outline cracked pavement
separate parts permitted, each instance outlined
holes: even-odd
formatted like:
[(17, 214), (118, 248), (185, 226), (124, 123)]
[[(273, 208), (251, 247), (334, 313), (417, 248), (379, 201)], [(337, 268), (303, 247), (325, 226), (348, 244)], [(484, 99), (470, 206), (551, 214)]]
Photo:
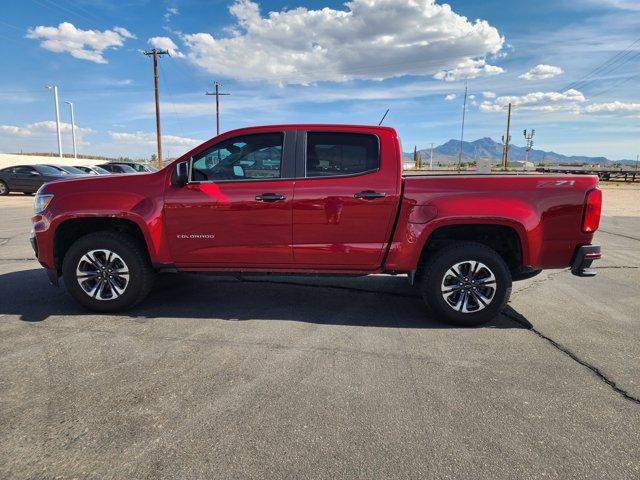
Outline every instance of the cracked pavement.
[[(640, 397), (640, 333), (638, 315), (640, 287), (640, 214), (605, 216), (596, 239), (603, 247), (604, 258), (594, 279), (579, 279), (560, 269), (516, 284), (506, 314), (482, 329), (458, 329), (441, 324), (426, 311), (416, 291), (401, 277), (376, 276), (365, 278), (259, 277), (237, 278), (171, 274), (162, 278), (145, 304), (124, 315), (96, 315), (82, 310), (62, 291), (49, 286), (27, 243), (32, 199), (12, 196), (0, 199), (4, 220), (0, 226), (0, 478), (599, 478), (634, 479), (640, 476), (640, 405), (632, 399)], [(605, 190), (605, 207), (616, 192)]]

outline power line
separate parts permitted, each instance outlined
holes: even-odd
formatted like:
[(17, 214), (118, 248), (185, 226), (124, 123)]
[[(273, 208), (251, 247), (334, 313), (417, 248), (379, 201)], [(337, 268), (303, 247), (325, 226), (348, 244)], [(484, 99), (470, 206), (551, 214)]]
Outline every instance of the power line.
[(166, 69), (159, 64), (158, 66), (161, 73), (162, 73), (161, 80), (160, 80), (166, 90), (169, 97), (169, 102), (167, 102), (171, 107), (176, 118), (179, 130), (183, 137), (186, 137), (181, 120), (181, 116), (178, 112), (176, 106), (176, 102), (174, 101), (174, 97), (169, 86), (167, 79), (165, 79), (166, 73)]
[(51, 0), (41, 0), (47, 3), (41, 3), (40, 0), (31, 0), (35, 3), (43, 7), (55, 12), (59, 14), (61, 10), (65, 11), (70, 14), (80, 18), (89, 22), (93, 24), (97, 25), (96, 20), (90, 18), (76, 12), (64, 6), (57, 4)]
[(590, 94), (589, 97), (591, 99), (596, 98), (604, 94), (612, 91), (619, 86), (637, 78), (640, 78), (640, 72), (639, 74), (633, 75), (629, 77), (624, 78), (621, 80), (612, 84), (609, 84), (607, 88), (598, 92), (594, 94)]
[(638, 38), (622, 51), (619, 52), (590, 71), (586, 75), (562, 88), (561, 91), (565, 91), (574, 88), (584, 80), (588, 78), (605, 70), (609, 66), (615, 63), (620, 59), (625, 56), (630, 52), (633, 51), (633, 47), (640, 42), (640, 38)]

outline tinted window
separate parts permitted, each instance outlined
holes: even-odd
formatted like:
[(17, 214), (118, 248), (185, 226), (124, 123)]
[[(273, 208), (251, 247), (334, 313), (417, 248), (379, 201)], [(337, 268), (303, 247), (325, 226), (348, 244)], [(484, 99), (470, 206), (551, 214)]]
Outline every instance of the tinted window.
[(124, 173), (137, 173), (135, 169), (128, 165), (118, 165), (116, 166), (117, 170), (115, 170)]
[(59, 175), (63, 173), (59, 169), (45, 165), (38, 165), (36, 168), (41, 174), (46, 175)]
[(77, 175), (81, 175), (83, 174), (87, 172), (84, 172), (78, 168), (71, 166), (61, 166), (60, 168), (65, 171), (71, 174)]
[(15, 168), (14, 173), (19, 174), (30, 174), (35, 170), (31, 167), (25, 166), (20, 166)]
[(194, 156), (192, 167), (192, 181), (243, 180), (277, 178), (281, 178), (281, 171), (283, 144), (283, 133), (266, 133), (236, 137), (220, 143), (206, 151)]
[(349, 175), (376, 170), (379, 166), (378, 140), (376, 136), (365, 134), (320, 132), (308, 132), (307, 137), (306, 177)]

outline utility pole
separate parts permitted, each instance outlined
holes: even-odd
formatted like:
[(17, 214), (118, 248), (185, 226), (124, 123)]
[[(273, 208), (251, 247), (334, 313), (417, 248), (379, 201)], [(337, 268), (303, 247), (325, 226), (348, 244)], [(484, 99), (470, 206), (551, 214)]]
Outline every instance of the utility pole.
[(432, 141), (431, 145), (430, 154), (430, 170), (433, 170), (433, 156), (434, 144)]
[(220, 135), (220, 126), (219, 105), (219, 97), (225, 95), (230, 95), (230, 93), (221, 93), (218, 88), (222, 86), (219, 82), (215, 81), (214, 83), (215, 91), (213, 92), (205, 92), (205, 95), (215, 95), (216, 99), (216, 135)]
[(58, 87), (55, 85), (47, 85), (46, 88), (53, 91), (53, 95), (55, 112), (57, 134), (58, 154), (61, 159), (63, 156), (62, 151), (61, 134), (60, 127), (59, 110), (58, 91)]
[(157, 145), (157, 169), (163, 169), (162, 147), (160, 114), (159, 91), (158, 82), (159, 78), (158, 71), (158, 56), (167, 55), (170, 53), (166, 50), (158, 50), (154, 48), (150, 51), (144, 51), (143, 53), (147, 56), (152, 56), (153, 60), (154, 74), (155, 106), (156, 114), (156, 123)]
[(510, 132), (511, 107), (512, 105), (510, 102), (508, 105), (508, 114), (506, 136), (505, 134), (502, 138), (504, 146), (503, 149), (503, 156), (502, 167), (503, 171), (506, 171), (508, 166), (509, 144), (511, 139)]
[(460, 172), (461, 168), (462, 153), (463, 147), (464, 130), (466, 110), (467, 93), (468, 91), (467, 86), (467, 82), (465, 79), (465, 89), (463, 107), (463, 112), (461, 130), (461, 134), (460, 145), (458, 165), (457, 168), (458, 172)]
[(70, 109), (71, 120), (72, 132), (73, 154), (75, 160), (77, 157), (77, 151), (76, 144), (75, 127), (74, 106), (73, 102), (67, 101), (64, 102), (69, 105)]
[(528, 160), (528, 155), (533, 146), (533, 138), (535, 134), (535, 129), (533, 129), (528, 133), (526, 129), (525, 129), (523, 133), (524, 133), (524, 137), (526, 141), (525, 156), (525, 169), (526, 167), (526, 163)]

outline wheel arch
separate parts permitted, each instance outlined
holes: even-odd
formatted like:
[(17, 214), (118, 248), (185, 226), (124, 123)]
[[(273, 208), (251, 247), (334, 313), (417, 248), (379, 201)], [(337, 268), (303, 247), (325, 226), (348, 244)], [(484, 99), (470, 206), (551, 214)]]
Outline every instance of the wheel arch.
[(55, 230), (53, 247), (56, 269), (59, 276), (65, 256), (72, 244), (80, 238), (88, 234), (103, 231), (113, 231), (126, 234), (133, 238), (136, 242), (146, 253), (149, 261), (151, 262), (149, 244), (149, 240), (145, 234), (145, 230), (135, 221), (129, 218), (109, 217), (99, 217), (93, 216), (68, 219), (60, 223)]
[(508, 221), (495, 221), (489, 222), (453, 222), (437, 225), (426, 235), (423, 242), (417, 267), (416, 275), (420, 276), (422, 267), (429, 256), (435, 254), (438, 250), (454, 241), (462, 241), (480, 243), (496, 251), (503, 259), (513, 274), (522, 270), (527, 263), (528, 253), (528, 245), (526, 241), (526, 236), (522, 231), (523, 227)]

